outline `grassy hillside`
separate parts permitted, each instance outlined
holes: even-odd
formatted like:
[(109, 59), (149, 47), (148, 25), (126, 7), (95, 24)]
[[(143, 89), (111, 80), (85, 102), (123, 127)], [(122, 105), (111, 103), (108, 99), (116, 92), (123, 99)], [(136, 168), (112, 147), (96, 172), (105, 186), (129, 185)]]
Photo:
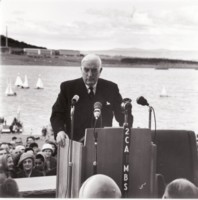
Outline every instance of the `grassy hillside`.
[[(134, 58), (114, 57), (104, 57), (106, 58), (102, 58), (103, 66), (108, 67), (120, 67), (141, 68), (155, 68), (159, 69), (170, 68), (175, 68), (198, 69), (198, 62), (190, 61), (172, 60), (168, 59), (142, 58)], [(32, 57), (29, 57), (26, 55), (2, 54), (1, 55), (1, 64), (4, 65), (28, 65), (55, 66), (80, 66), (80, 64), (81, 60), (84, 55), (82, 55), (78, 57), (63, 57), (59, 56), (49, 58), (41, 57), (36, 58)]]
[[(8, 38), (8, 45), (9, 47), (22, 48), (22, 49), (25, 48), (35, 48), (46, 49), (45, 47), (41, 47), (33, 45), (23, 42), (21, 42), (17, 40), (10, 38)], [(6, 37), (4, 35), (0, 35), (1, 41), (1, 43), (0, 43), (2, 47), (5, 47), (6, 45)]]

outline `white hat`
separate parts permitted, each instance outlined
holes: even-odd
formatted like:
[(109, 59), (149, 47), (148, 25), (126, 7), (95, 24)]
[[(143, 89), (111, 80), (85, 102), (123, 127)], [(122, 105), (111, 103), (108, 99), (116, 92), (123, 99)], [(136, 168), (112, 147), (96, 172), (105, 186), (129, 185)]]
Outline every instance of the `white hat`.
[(53, 149), (51, 144), (45, 143), (42, 148), (42, 152), (43, 151), (47, 149), (50, 149), (53, 153)]
[(25, 150), (25, 147), (23, 145), (19, 145), (15, 147), (15, 150), (20, 151)]

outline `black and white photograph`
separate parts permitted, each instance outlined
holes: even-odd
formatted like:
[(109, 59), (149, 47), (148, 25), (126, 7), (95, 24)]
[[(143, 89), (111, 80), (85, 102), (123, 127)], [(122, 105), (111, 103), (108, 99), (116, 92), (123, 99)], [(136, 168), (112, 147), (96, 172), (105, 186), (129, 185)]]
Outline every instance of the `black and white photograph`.
[(198, 0), (0, 0), (0, 140), (0, 198), (160, 198), (198, 198), (198, 13)]

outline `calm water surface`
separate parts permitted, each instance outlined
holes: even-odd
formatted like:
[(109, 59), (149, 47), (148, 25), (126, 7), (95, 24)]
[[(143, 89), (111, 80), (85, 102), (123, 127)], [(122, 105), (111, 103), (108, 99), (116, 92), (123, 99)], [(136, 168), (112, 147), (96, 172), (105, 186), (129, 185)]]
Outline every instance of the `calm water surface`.
[[(167, 70), (144, 69), (116, 68), (104, 68), (101, 77), (116, 82), (119, 86), (120, 92), (123, 97), (127, 97), (132, 99), (132, 110), (134, 117), (134, 122), (133, 127), (138, 127), (143, 128), (148, 127), (148, 107), (138, 105), (136, 102), (137, 97), (144, 96), (155, 110), (157, 121), (157, 129), (179, 129), (192, 130), (198, 133), (198, 107), (197, 103), (198, 97), (198, 70), (175, 69)], [(14, 117), (17, 116), (17, 110), (20, 110), (20, 118), (24, 125), (24, 132), (28, 134), (40, 134), (42, 127), (48, 125), (51, 112), (51, 108), (56, 99), (59, 92), (59, 87), (61, 82), (67, 80), (77, 78), (81, 75), (79, 67), (64, 67), (42, 66), (1, 66), (0, 71), (0, 89), (1, 93), (0, 98), (0, 115), (6, 118), (9, 125)], [(18, 72), (23, 80), (26, 73), (28, 78), (30, 89), (25, 89), (15, 88), (14, 85)], [(9, 97), (5, 96), (6, 85), (9, 80), (13, 83), (13, 88), (18, 95), (14, 97)], [(44, 84), (44, 90), (34, 90), (39, 73), (40, 74)], [(163, 87), (165, 87), (169, 97), (160, 98), (160, 94)], [(152, 118), (152, 128), (154, 128), (154, 121)], [(114, 122), (114, 126), (118, 126), (117, 122)]]

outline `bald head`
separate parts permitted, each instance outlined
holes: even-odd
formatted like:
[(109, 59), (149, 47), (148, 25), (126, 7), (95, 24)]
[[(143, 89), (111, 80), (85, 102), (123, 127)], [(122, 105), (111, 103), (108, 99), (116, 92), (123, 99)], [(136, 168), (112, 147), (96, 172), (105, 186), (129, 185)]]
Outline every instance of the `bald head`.
[(163, 198), (197, 198), (198, 196), (198, 189), (193, 183), (186, 179), (183, 178), (179, 178), (174, 180), (167, 185), (164, 193)]
[(79, 198), (121, 198), (121, 192), (118, 186), (113, 179), (105, 175), (101, 174), (97, 174), (90, 177), (84, 182), (80, 189), (79, 196)]

